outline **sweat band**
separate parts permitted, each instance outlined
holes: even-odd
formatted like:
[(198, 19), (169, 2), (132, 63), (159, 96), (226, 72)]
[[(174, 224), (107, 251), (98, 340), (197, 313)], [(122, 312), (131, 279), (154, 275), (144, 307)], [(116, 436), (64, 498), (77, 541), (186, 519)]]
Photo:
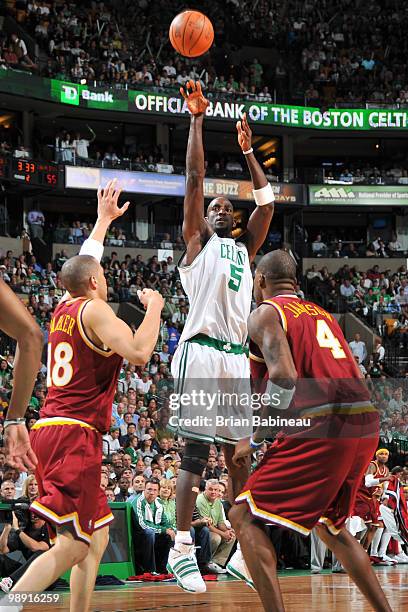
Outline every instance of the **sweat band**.
[(286, 389), (274, 383), (269, 379), (267, 385), (265, 392), (265, 394), (269, 395), (270, 401), (270, 405), (274, 408), (280, 410), (286, 410), (290, 405), (294, 395), (295, 391), (295, 386), (291, 389)]
[(365, 477), (365, 486), (368, 487), (378, 486), (380, 483), (378, 478), (374, 478), (372, 474), (367, 474)]
[(267, 185), (259, 189), (254, 189), (253, 192), (254, 198), (257, 206), (262, 206), (274, 203), (274, 194), (271, 186), (268, 181)]
[(104, 249), (104, 245), (99, 242), (91, 238), (87, 238), (83, 243), (80, 250), (79, 255), (88, 255), (94, 257), (99, 263), (101, 260), (103, 255)]

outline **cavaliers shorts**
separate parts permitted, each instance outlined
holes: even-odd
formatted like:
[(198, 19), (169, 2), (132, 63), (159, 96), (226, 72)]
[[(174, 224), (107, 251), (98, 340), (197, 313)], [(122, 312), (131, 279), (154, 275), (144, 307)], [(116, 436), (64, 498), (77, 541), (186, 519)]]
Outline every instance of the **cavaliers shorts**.
[(256, 470), (249, 478), (241, 493), (236, 500), (237, 504), (246, 502), (252, 515), (269, 524), (287, 527), (307, 536), (317, 523), (324, 523), (331, 533), (337, 534), (352, 513), (358, 488), (369, 463), (377, 447), (378, 439), (379, 420), (376, 412), (352, 415), (330, 415), (330, 430), (335, 432), (350, 427), (353, 431), (353, 437), (319, 437), (319, 431), (328, 431), (327, 419), (320, 417), (313, 420), (312, 426), (313, 432), (308, 432), (308, 437), (299, 437), (281, 434), (267, 452)]
[(31, 504), (31, 510), (45, 519), (50, 527), (50, 538), (55, 539), (57, 526), (69, 525), (75, 537), (89, 544), (94, 531), (110, 523), (114, 518), (107, 503), (106, 496), (100, 486), (101, 478), (102, 436), (96, 429), (79, 420), (63, 418), (45, 418), (36, 422), (31, 431), (31, 445), (38, 459), (36, 473), (39, 489), (39, 497)]
[(364, 495), (357, 493), (356, 499), (353, 511), (353, 515), (359, 517), (368, 525), (379, 526), (379, 515), (380, 511), (379, 502), (376, 497), (372, 497), (368, 498)]

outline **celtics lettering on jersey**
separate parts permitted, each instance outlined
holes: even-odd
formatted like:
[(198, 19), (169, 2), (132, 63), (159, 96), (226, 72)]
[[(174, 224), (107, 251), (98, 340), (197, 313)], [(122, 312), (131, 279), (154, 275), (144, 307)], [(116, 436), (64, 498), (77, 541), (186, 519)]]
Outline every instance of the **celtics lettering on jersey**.
[(232, 238), (221, 238), (214, 233), (190, 266), (179, 265), (180, 278), (185, 292), (189, 300), (190, 309), (182, 335), (180, 339), (180, 343), (200, 333), (225, 341), (244, 344), (247, 336), (247, 322), (250, 312), (253, 282), (250, 267), (248, 252), (244, 244), (235, 242)]
[(234, 291), (239, 291), (241, 284), (245, 261), (247, 261), (248, 257), (247, 251), (240, 248), (235, 244), (229, 244), (221, 243), (220, 246), (221, 258), (225, 258), (231, 261), (230, 268), (231, 275), (228, 284), (229, 288)]

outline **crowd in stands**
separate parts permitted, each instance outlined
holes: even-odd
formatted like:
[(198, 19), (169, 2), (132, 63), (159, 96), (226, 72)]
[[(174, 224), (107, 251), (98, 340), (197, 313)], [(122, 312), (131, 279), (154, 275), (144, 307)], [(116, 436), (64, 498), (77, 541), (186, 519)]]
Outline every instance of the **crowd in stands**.
[(385, 167), (375, 165), (364, 162), (359, 164), (351, 163), (333, 171), (324, 169), (323, 179), (324, 183), (331, 184), (357, 184), (374, 185), (391, 185), (395, 184), (404, 185), (408, 185), (408, 169), (400, 163), (394, 163), (388, 161)]
[[(181, 2), (169, 3), (159, 0), (154, 3), (125, 1), (120, 3), (98, 2), (67, 3), (63, 0), (23, 1), (15, 2), (19, 10), (13, 12), (20, 23), (48, 55), (48, 63), (40, 72), (45, 76), (64, 79), (108, 82), (114, 86), (179, 88), (189, 78), (201, 78), (208, 91), (268, 102), (274, 89), (281, 102), (291, 94), (304, 96), (308, 104), (321, 107), (336, 103), (360, 104), (364, 102), (407, 104), (408, 96), (408, 77), (405, 60), (406, 48), (404, 29), (405, 7), (395, 0), (370, 0), (369, 9), (363, 0), (340, 0), (336, 3), (325, 1), (276, 0), (211, 2), (206, 0), (199, 6), (212, 20), (215, 32), (215, 43), (211, 52), (198, 60), (189, 61), (177, 55), (168, 43), (168, 27), (172, 19), (185, 5)], [(231, 58), (243, 38), (248, 46), (270, 47), (274, 51), (268, 65), (263, 65), (252, 55), (237, 63)], [(24, 49), (10, 51), (8, 41), (3, 44), (2, 61), (10, 65), (22, 64), (35, 72), (38, 67)]]
[(308, 233), (304, 237), (307, 242), (308, 251), (311, 256), (317, 257), (354, 258), (362, 257), (375, 258), (403, 257), (404, 250), (398, 236), (394, 233), (389, 241), (383, 239), (378, 237), (368, 243), (356, 230), (354, 239), (349, 235), (354, 231), (347, 229), (342, 233), (349, 236), (347, 239), (340, 239), (337, 231), (335, 234), (329, 231), (323, 237), (321, 233), (316, 234), (313, 240), (309, 241)]

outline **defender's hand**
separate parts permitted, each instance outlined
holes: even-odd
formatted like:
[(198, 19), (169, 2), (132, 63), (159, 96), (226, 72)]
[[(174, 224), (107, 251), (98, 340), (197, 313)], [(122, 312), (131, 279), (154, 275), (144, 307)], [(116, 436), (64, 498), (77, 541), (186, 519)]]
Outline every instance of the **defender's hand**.
[(5, 429), (4, 440), (6, 459), (7, 464), (17, 469), (22, 472), (29, 470), (31, 471), (35, 470), (38, 462), (35, 454), (31, 447), (28, 430), (24, 425), (10, 425)]
[(249, 126), (246, 113), (244, 113), (242, 121), (238, 121), (236, 124), (238, 135), (238, 143), (242, 150), (243, 151), (248, 151), (252, 146), (252, 132)]
[(118, 200), (122, 192), (121, 188), (117, 189), (117, 179), (114, 179), (109, 181), (104, 189), (99, 186), (97, 195), (98, 199), (98, 220), (106, 220), (110, 222), (123, 215), (127, 210), (130, 204), (128, 200), (120, 209), (118, 205)]
[(142, 291), (138, 290), (137, 294), (140, 301), (147, 310), (148, 305), (153, 305), (157, 304), (162, 310), (164, 306), (165, 301), (162, 295), (157, 291), (150, 289), (143, 289)]
[(186, 90), (182, 87), (180, 88), (180, 92), (183, 97), (186, 101), (189, 110), (192, 115), (200, 115), (204, 113), (206, 109), (209, 105), (209, 101), (203, 96), (201, 85), (198, 80), (195, 84), (193, 80), (191, 80), (186, 83)]
[(232, 459), (233, 464), (237, 466), (242, 467), (246, 464), (248, 456), (251, 456), (254, 451), (250, 445), (250, 438), (248, 437), (239, 441), (235, 447), (235, 452)]

